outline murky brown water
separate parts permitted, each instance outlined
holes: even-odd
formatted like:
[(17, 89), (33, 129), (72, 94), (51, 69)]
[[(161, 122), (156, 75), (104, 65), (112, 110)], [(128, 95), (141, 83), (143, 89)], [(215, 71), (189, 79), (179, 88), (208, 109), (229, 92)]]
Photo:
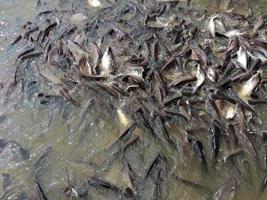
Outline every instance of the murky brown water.
[[(84, 103), (79, 110), (70, 104), (63, 101), (58, 101), (50, 105), (49, 109), (37, 106), (32, 102), (25, 101), (19, 102), (21, 91), (14, 91), (10, 101), (6, 104), (4, 96), (6, 89), (12, 78), (15, 70), (14, 65), (16, 56), (25, 47), (19, 46), (13, 47), (9, 44), (21, 32), (21, 27), (27, 20), (31, 20), (38, 10), (35, 0), (0, 0), (0, 80), (4, 85), (0, 92), (0, 115), (5, 116), (0, 123), (0, 138), (5, 138), (18, 142), (29, 151), (31, 155), (30, 160), (17, 163), (11, 162), (0, 164), (0, 174), (6, 173), (10, 174), (11, 178), (15, 183), (8, 194), (4, 194), (0, 186), (0, 199), (14, 199), (22, 193), (31, 195), (33, 191), (34, 180), (36, 172), (45, 191), (50, 200), (68, 199), (63, 193), (67, 185), (69, 175), (72, 185), (76, 188), (82, 187), (89, 177), (96, 174), (123, 188), (129, 187), (129, 183), (122, 160), (130, 160), (137, 177), (142, 177), (153, 159), (157, 156), (157, 152), (162, 151), (174, 162), (169, 164), (167, 171), (171, 170), (188, 180), (191, 180), (207, 187), (208, 191), (204, 189), (197, 189), (178, 182), (172, 177), (167, 178), (163, 186), (162, 199), (174, 200), (181, 199), (189, 200), (202, 199), (209, 199), (214, 192), (232, 173), (226, 166), (209, 170), (209, 174), (202, 174), (198, 164), (194, 160), (190, 166), (186, 166), (172, 149), (157, 143), (154, 138), (139, 128), (134, 131), (143, 139), (134, 144), (137, 148), (129, 148), (125, 156), (118, 154), (115, 160), (110, 160), (112, 152), (116, 152), (116, 148), (110, 148), (126, 127), (120, 123), (117, 110), (120, 109), (124, 111), (120, 101), (114, 104), (114, 108), (110, 108), (109, 103), (103, 94), (99, 94), (90, 90), (81, 91), (81, 94), (86, 94), (88, 99), (95, 96), (88, 110), (88, 104)], [(258, 187), (265, 173), (256, 171), (256, 166), (252, 166), (249, 177), (253, 180), (246, 184), (241, 184), (237, 191), (236, 199), (249, 200), (258, 198)], [(90, 189), (88, 199), (119, 199), (114, 193)], [(168, 124), (170, 134), (174, 136), (184, 134), (183, 122), (174, 120)], [(71, 7), (71, 3), (51, 0), (45, 5), (46, 9), (56, 7), (60, 9)], [(250, 2), (252, 6), (263, 13), (267, 13), (267, 0), (258, 0)], [(151, 199), (150, 194), (154, 189), (148, 185), (144, 190), (143, 199)], [(207, 0), (195, 1), (196, 5), (202, 8), (211, 3)], [(267, 199), (267, 191), (261, 196), (262, 200)], [(89, 15), (94, 13), (93, 9), (89, 10)], [(0, 184), (5, 181), (2, 175)], [(47, 152), (43, 159), (38, 159)], [(38, 165), (34, 164), (39, 160)]]

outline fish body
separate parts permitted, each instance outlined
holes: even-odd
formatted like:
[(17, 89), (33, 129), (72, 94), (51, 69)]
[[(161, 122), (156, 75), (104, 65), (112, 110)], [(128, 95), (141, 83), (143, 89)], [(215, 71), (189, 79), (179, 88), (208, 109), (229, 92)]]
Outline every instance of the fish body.
[(242, 68), (247, 69), (247, 65), (248, 61), (247, 53), (246, 52), (242, 46), (241, 45), (237, 53), (237, 60), (239, 64), (240, 64)]
[(112, 53), (110, 47), (108, 47), (105, 52), (102, 58), (101, 63), (101, 75), (108, 75), (112, 73), (113, 71), (113, 67), (114, 63), (112, 57)]
[(100, 1), (98, 0), (88, 0), (89, 5), (93, 7), (100, 7), (102, 5)]
[(214, 15), (216, 16), (211, 17), (208, 27), (209, 27), (209, 30), (212, 37), (215, 37), (215, 21), (214, 21), (217, 17), (218, 19), (218, 15)]
[(214, 194), (212, 199), (215, 200), (231, 200), (233, 199), (235, 195), (235, 191), (238, 183), (237, 182), (236, 178), (231, 178), (229, 179), (217, 190), (215, 194)]
[(187, 134), (187, 140), (191, 145), (192, 149), (197, 157), (200, 163), (202, 163), (202, 165), (205, 171), (206, 169), (207, 171), (207, 166), (206, 159), (204, 153), (204, 151), (202, 143), (195, 137), (191, 134)]
[(196, 76), (197, 80), (196, 85), (194, 89), (194, 94), (198, 89), (199, 88), (204, 84), (205, 79), (205, 75), (203, 70), (201, 69), (200, 64), (197, 69)]
[(17, 142), (4, 139), (0, 139), (0, 166), (6, 164), (14, 163), (19, 162), (26, 160), (30, 158), (30, 154), (23, 146), (18, 143)]
[(243, 84), (238, 92), (240, 98), (246, 101), (251, 98), (250, 97), (251, 93), (255, 90), (260, 83), (261, 79), (261, 77), (260, 73), (257, 73), (254, 75), (248, 80), (244, 83)]
[(214, 159), (216, 160), (219, 153), (220, 144), (220, 140), (222, 133), (221, 134), (221, 129), (218, 125), (218, 122), (217, 121), (213, 121), (209, 129), (210, 135), (210, 145), (212, 149), (214, 155)]

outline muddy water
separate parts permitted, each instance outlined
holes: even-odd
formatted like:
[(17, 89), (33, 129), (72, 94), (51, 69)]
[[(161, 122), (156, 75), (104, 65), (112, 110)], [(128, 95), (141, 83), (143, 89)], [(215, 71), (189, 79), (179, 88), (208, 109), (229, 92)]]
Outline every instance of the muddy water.
[[(0, 0), (0, 81), (2, 85), (0, 111), (1, 118), (0, 125), (0, 137), (19, 142), (31, 155), (29, 160), (16, 162), (1, 160), (0, 169), (0, 174), (8, 173), (14, 183), (9, 192), (4, 193), (0, 187), (1, 199), (13, 199), (24, 194), (30, 197), (34, 197), (34, 182), (36, 175), (49, 199), (68, 199), (63, 193), (69, 181), (77, 189), (83, 190), (88, 177), (95, 175), (101, 176), (122, 188), (129, 187), (129, 181), (121, 161), (127, 159), (138, 177), (143, 177), (149, 165), (157, 155), (157, 152), (163, 151), (172, 161), (166, 166), (167, 170), (172, 171), (184, 178), (198, 183), (205, 186), (205, 189), (192, 187), (178, 182), (172, 177), (167, 177), (163, 186), (162, 199), (193, 199), (209, 199), (213, 192), (233, 173), (227, 167), (210, 169), (208, 174), (202, 173), (197, 162), (193, 161), (190, 165), (186, 165), (182, 158), (172, 149), (157, 143), (154, 138), (141, 129), (135, 129), (134, 133), (143, 139), (134, 144), (136, 148), (129, 148), (126, 155), (122, 156), (113, 144), (126, 127), (119, 121), (118, 108), (127, 114), (120, 102), (115, 102), (104, 94), (100, 94), (89, 89), (80, 92), (88, 100), (79, 109), (70, 104), (60, 100), (53, 102), (48, 108), (38, 106), (32, 101), (17, 102), (21, 94), (19, 90), (15, 91), (7, 103), (4, 94), (10, 84), (15, 70), (14, 66), (16, 55), (25, 47), (21, 46), (12, 47), (10, 43), (17, 36), (25, 22), (32, 19), (35, 14), (40, 11), (36, 1), (30, 0), (25, 1), (13, 0)], [(242, 185), (237, 190), (236, 199), (252, 200), (258, 197), (258, 189), (264, 173), (257, 171), (256, 166), (252, 166), (251, 171), (248, 177), (254, 180)], [(108, 191), (90, 189), (87, 199), (119, 199), (117, 195)], [(168, 124), (168, 130), (172, 136), (183, 135), (185, 131), (183, 121), (174, 120)], [(55, 7), (66, 10), (72, 6), (70, 1), (48, 1), (41, 7), (46, 10)], [(252, 6), (264, 13), (267, 12), (266, 0), (251, 1)], [(143, 190), (143, 199), (150, 199), (154, 189), (151, 185), (152, 180), (148, 179), (147, 187)], [(199, 1), (195, 3), (202, 8), (208, 5), (211, 1)], [(207, 135), (204, 130), (198, 134)], [(109, 101), (112, 101), (114, 106), (110, 107)], [(6, 182), (2, 175), (1, 183)], [(266, 199), (266, 192), (261, 199)], [(95, 11), (89, 10), (89, 15)]]

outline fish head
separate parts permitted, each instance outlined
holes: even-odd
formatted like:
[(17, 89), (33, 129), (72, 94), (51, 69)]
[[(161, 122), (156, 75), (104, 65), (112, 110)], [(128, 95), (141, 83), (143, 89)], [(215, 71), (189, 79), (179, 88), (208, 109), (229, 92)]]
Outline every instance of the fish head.
[(217, 81), (217, 74), (214, 68), (209, 67), (206, 72), (207, 77), (210, 81), (215, 82)]

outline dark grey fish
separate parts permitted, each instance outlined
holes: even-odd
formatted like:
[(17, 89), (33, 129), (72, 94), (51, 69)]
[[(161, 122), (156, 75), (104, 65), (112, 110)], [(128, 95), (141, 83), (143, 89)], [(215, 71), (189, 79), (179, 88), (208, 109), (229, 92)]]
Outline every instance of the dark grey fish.
[(20, 57), (20, 60), (23, 61), (27, 59), (30, 59), (38, 57), (42, 55), (43, 53), (44, 52), (40, 52), (36, 51), (38, 52), (34, 52), (26, 54)]
[(42, 187), (41, 186), (40, 182), (36, 179), (35, 182), (35, 191), (38, 199), (41, 200), (48, 200), (48, 199)]
[(262, 180), (259, 190), (259, 191), (261, 195), (264, 191), (267, 185), (267, 175), (265, 175)]
[(239, 141), (244, 147), (258, 163), (259, 159), (258, 158), (258, 154), (256, 150), (255, 144), (254, 144), (251, 136), (247, 129), (248, 128), (246, 124), (246, 117), (244, 111), (244, 110), (241, 105), (238, 105), (239, 124), (239, 131), (237, 131), (237, 134)]
[(215, 200), (231, 200), (233, 199), (235, 195), (235, 191), (238, 184), (238, 182), (236, 178), (230, 178), (214, 193), (216, 194), (214, 194), (212, 199)]
[(250, 162), (246, 159), (242, 159), (244, 160), (241, 160), (241, 165), (242, 169), (241, 174), (242, 172), (242, 178), (243, 176), (244, 180), (250, 184), (252, 184), (253, 183), (251, 171), (251, 166)]
[(60, 34), (59, 39), (62, 39), (67, 37), (74, 33), (75, 33), (78, 28), (75, 24), (74, 26), (71, 27), (67, 26), (65, 30)]
[(209, 137), (210, 147), (211, 147), (213, 152), (213, 156), (216, 162), (216, 160), (219, 152), (220, 146), (220, 139), (222, 135), (221, 130), (221, 128), (219, 126), (219, 122), (215, 120), (211, 123), (211, 124), (209, 128), (209, 132), (210, 136)]
[(156, 126), (156, 127), (155, 131), (160, 139), (161, 139), (163, 135), (163, 137), (171, 146), (175, 147), (175, 144), (170, 137), (170, 136), (164, 125), (164, 124), (160, 116), (157, 116), (155, 120)]
[(22, 38), (22, 36), (20, 35), (10, 44), (13, 45), (19, 42)]
[(48, 157), (52, 149), (52, 148), (50, 145), (45, 151), (34, 164), (34, 172), (36, 176), (38, 176), (44, 165), (47, 162), (48, 158)]
[(183, 97), (182, 94), (180, 94), (176, 95), (178, 94), (171, 96), (170, 95), (163, 99), (163, 105), (166, 106), (170, 105), (172, 103), (177, 101), (177, 100), (182, 98)]
[(209, 115), (211, 115), (213, 119), (220, 119), (220, 113), (216, 104), (214, 100), (214, 94), (211, 93), (207, 95), (208, 97), (206, 98), (205, 105), (207, 112), (211, 114)]
[(130, 182), (133, 187), (134, 190), (136, 190), (137, 186), (137, 175), (134, 171), (132, 167), (128, 161), (125, 161), (124, 164), (125, 167), (129, 177)]
[(0, 115), (0, 124), (4, 123), (7, 119), (7, 116), (3, 114), (4, 115)]
[(207, 164), (206, 159), (204, 153), (203, 145), (202, 145), (201, 141), (198, 140), (195, 136), (191, 134), (187, 134), (187, 140), (191, 145), (193, 151), (197, 157), (199, 161), (202, 165), (204, 170), (207, 171), (208, 167), (207, 169)]
[[(44, 15), (48, 15), (56, 11), (54, 10), (47, 10), (45, 11), (39, 12), (37, 15), (37, 17)], [(41, 0), (37, 1), (39, 2)]]
[(123, 192), (122, 193), (125, 198), (128, 199), (134, 199), (135, 197), (135, 195), (131, 188), (127, 187), (123, 190)]
[(252, 112), (253, 116), (257, 118), (259, 118), (259, 114), (255, 111), (255, 109), (251, 107), (248, 103), (244, 102), (233, 90), (234, 89), (229, 88), (228, 90), (231, 98), (234, 100), (235, 100), (235, 102), (239, 104), (246, 109)]
[(28, 150), (26, 150), (23, 146), (18, 143), (17, 142), (5, 139), (1, 138), (3, 139), (0, 139), (0, 159), (4, 161), (8, 161), (19, 162), (26, 160), (30, 158), (30, 154)]
[(156, 200), (160, 200), (161, 198), (162, 182), (163, 182), (162, 177), (162, 170), (161, 168), (158, 172), (155, 183), (155, 189), (154, 187), (153, 198), (151, 199)]
[(183, 184), (187, 186), (195, 189), (199, 189), (205, 191), (209, 193), (211, 192), (209, 188), (207, 186), (203, 185), (202, 185), (199, 183), (194, 182), (183, 178), (173, 173), (171, 174), (175, 179), (176, 181)]
[(29, 26), (25, 29), (27, 29), (23, 36), (23, 39), (25, 39), (29, 40), (31, 33), (35, 32), (39, 30), (39, 27), (37, 26), (32, 25), (30, 26)]
[(102, 188), (110, 190), (115, 192), (116, 193), (120, 193), (122, 192), (120, 188), (114, 184), (107, 181), (99, 177), (90, 177), (88, 181), (88, 185), (91, 186), (98, 188)]
[(18, 58), (16, 59), (20, 59), (21, 57), (34, 51), (36, 47), (31, 47), (26, 49), (16, 57)]
[(44, 35), (47, 36), (48, 36), (51, 30), (58, 25), (57, 22), (55, 22), (51, 24), (44, 29)]
[(3, 180), (3, 184), (2, 188), (3, 186), (3, 191), (5, 191), (12, 183), (12, 179), (10, 175), (11, 174), (5, 173), (2, 174)]
[(148, 180), (147, 179), (150, 175), (155, 167), (162, 161), (164, 161), (161, 159), (163, 159), (160, 153), (157, 154), (157, 155), (153, 160), (147, 169), (144, 177), (144, 181)]

